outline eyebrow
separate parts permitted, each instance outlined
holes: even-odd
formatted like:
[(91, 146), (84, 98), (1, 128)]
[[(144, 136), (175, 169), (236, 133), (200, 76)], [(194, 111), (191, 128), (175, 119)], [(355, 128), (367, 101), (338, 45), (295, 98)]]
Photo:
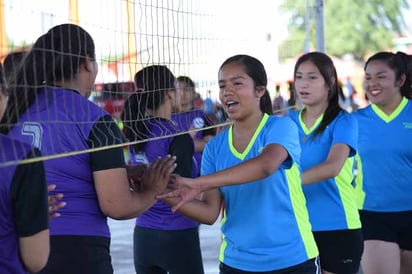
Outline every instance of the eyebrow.
[[(306, 74), (319, 74), (319, 72), (315, 71), (311, 71), (307, 73)], [(297, 71), (296, 74), (304, 74), (303, 72)]]
[[(240, 79), (246, 79), (246, 77), (239, 75), (241, 76), (235, 76), (228, 79), (228, 81), (232, 81)], [(226, 80), (224, 80), (219, 80), (219, 82), (222, 82)]]
[(365, 72), (365, 75), (369, 75), (374, 74), (378, 75), (388, 73), (388, 71), (386, 70), (382, 71), (380, 71), (376, 73), (371, 73)]

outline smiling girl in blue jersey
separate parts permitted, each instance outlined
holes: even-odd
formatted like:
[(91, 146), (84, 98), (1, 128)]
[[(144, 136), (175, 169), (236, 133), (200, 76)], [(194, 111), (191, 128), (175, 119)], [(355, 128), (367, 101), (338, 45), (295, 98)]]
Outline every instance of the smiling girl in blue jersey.
[[(236, 55), (226, 60), (219, 69), (220, 100), (233, 124), (208, 142), (203, 153), (201, 172), (202, 176), (195, 179), (176, 177), (174, 191), (160, 197), (177, 197), (182, 200), (172, 209), (179, 209), (183, 213), (204, 223), (213, 224), (219, 215), (221, 201), (225, 203), (221, 229), (223, 237), (219, 258), (221, 274), (236, 273), (310, 273), (314, 274), (320, 271), (317, 258), (318, 252), (312, 233), (301, 185), (299, 164), (300, 152), (297, 127), (289, 117), (273, 117), (270, 97), (267, 88), (267, 77), (263, 64), (255, 58), (247, 55)], [(196, 199), (197, 195), (202, 192), (202, 197)]]
[(405, 97), (410, 91), (410, 80), (407, 76), (407, 63), (404, 59), (404, 55), (399, 53), (379, 52), (370, 57), (365, 64), (365, 93), (372, 104), (354, 113), (359, 125), (359, 161), (360, 171), (357, 182), (360, 190), (362, 190), (361, 201), (361, 218), (365, 241), (365, 249), (361, 264), (365, 274), (412, 273), (412, 151), (412, 102)]
[(356, 119), (339, 107), (339, 91), (337, 73), (332, 61), (327, 55), (320, 52), (312, 52), (302, 55), (296, 62), (294, 73), (294, 84), (296, 93), (299, 100), (304, 106), (300, 111), (291, 112), (290, 116), (295, 122), (299, 129), (299, 138), (302, 150), (301, 157), (302, 176), (303, 190), (306, 198), (309, 215), (320, 256), (320, 261), (323, 273), (357, 273), (363, 249), (363, 242), (360, 219), (355, 197), (353, 168), (358, 139), (358, 131)]

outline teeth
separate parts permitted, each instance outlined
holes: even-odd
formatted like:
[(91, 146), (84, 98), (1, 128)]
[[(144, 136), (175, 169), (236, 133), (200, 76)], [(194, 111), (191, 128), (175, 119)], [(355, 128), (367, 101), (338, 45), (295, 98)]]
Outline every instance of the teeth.
[(378, 94), (382, 91), (378, 90), (373, 90), (369, 92), (373, 95), (374, 95)]

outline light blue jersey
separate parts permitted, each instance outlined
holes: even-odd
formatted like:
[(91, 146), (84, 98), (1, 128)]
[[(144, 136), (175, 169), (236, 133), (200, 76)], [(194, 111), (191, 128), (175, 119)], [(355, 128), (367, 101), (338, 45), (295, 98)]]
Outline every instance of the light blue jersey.
[(208, 142), (203, 154), (201, 171), (202, 175), (210, 174), (239, 164), (247, 160), (257, 157), (266, 146), (272, 144), (280, 144), (288, 151), (289, 157), (279, 168), (276, 172), (266, 178), (245, 184), (222, 187), (220, 189), (225, 205), (225, 210), (221, 228), (223, 236), (219, 260), (228, 266), (246, 271), (260, 272), (280, 269), (292, 266), (306, 261), (317, 256), (318, 252), (311, 230), (301, 185), (299, 165), (300, 151), (297, 128), (289, 118), (264, 115), (264, 116), (246, 149), (242, 152), (237, 152), (232, 143), (232, 126)]
[(301, 164), (302, 172), (322, 163), (326, 160), (333, 145), (338, 144), (345, 144), (349, 146), (350, 150), (349, 156), (339, 174), (335, 177), (304, 186), (303, 190), (306, 198), (309, 215), (313, 231), (325, 231), (349, 229), (359, 229), (361, 226), (355, 194), (354, 183), (354, 156), (356, 152), (358, 140), (358, 131), (356, 119), (346, 112), (341, 111), (319, 136), (313, 137), (314, 132), (321, 122), (323, 115), (318, 118), (314, 125), (310, 128), (306, 127), (301, 118), (301, 111), (296, 111), (289, 114), (298, 126), (299, 130), (299, 138), (301, 145)]
[(358, 186), (361, 191), (360, 208), (366, 210), (380, 212), (395, 212), (412, 210), (412, 101), (404, 98), (391, 115), (387, 115), (374, 104), (353, 113), (358, 120), (359, 130), (359, 166), (361, 167), (357, 182)]

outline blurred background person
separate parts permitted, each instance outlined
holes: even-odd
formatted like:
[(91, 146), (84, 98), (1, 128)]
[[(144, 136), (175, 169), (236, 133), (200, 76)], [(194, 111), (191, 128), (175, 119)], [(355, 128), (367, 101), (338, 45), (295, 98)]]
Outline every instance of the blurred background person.
[[(181, 107), (179, 111), (172, 114), (172, 120), (175, 121), (182, 132), (189, 131), (194, 143), (195, 152), (194, 157), (194, 172), (193, 176), (199, 176), (201, 163), (202, 153), (206, 144), (215, 134), (215, 130), (212, 126), (212, 123), (202, 110), (194, 108), (193, 102), (196, 93), (195, 89), (195, 85), (192, 79), (186, 76), (178, 76), (175, 84), (177, 91), (181, 92)], [(200, 129), (205, 128), (207, 129), (200, 130)]]

